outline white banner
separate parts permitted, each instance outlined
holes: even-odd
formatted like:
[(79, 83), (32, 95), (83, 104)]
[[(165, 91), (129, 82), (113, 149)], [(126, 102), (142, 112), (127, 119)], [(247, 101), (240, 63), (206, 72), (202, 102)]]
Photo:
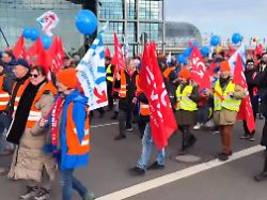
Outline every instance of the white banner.
[(89, 98), (88, 103), (90, 110), (92, 110), (108, 105), (107, 92), (106, 76), (105, 59), (104, 46), (103, 42), (102, 33), (100, 33), (97, 38), (96, 38), (87, 52), (80, 62), (77, 67), (78, 73), (78, 78), (80, 82), (85, 94)]

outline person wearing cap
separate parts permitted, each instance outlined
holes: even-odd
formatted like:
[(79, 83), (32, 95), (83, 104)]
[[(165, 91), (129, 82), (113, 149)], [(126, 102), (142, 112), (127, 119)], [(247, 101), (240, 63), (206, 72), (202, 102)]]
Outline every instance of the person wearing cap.
[[(14, 82), (12, 85), (12, 87), (9, 100), (7, 105), (3, 111), (2, 109), (1, 119), (3, 127), (1, 128), (6, 131), (9, 127), (17, 107), (18, 103), (23, 92), (29, 82), (29, 73), (30, 67), (26, 60), (20, 59), (18, 59), (15, 64), (13, 68), (12, 67), (13, 72), (12, 72), (15, 76)], [(4, 145), (6, 150), (12, 153), (13, 152), (14, 146), (10, 143), (6, 142)], [(1, 174), (6, 172), (6, 169), (3, 168), (0, 170)]]
[(176, 91), (176, 110), (175, 117), (176, 115), (176, 120), (182, 133), (182, 143), (181, 147), (180, 154), (185, 154), (188, 149), (189, 148), (193, 146), (196, 141), (196, 137), (191, 133), (190, 128), (191, 126), (195, 125), (196, 121), (196, 117), (198, 108), (197, 103), (199, 101), (198, 86), (193, 84), (193, 83), (190, 79), (191, 75), (189, 70), (185, 68), (183, 68), (179, 73), (179, 84)]
[(232, 155), (232, 133), (233, 127), (236, 121), (237, 113), (238, 113), (242, 98), (245, 97), (246, 93), (244, 89), (240, 86), (233, 83), (231, 76), (230, 64), (226, 61), (222, 61), (220, 67), (220, 78), (216, 82), (214, 88), (213, 94), (214, 98), (214, 120), (215, 124), (219, 126), (219, 131), (220, 131), (223, 148), (222, 152), (218, 154), (218, 159), (223, 161), (227, 160), (230, 155)]
[(56, 76), (57, 80), (56, 84), (59, 92), (63, 93), (64, 101), (61, 113), (56, 114), (60, 114), (59, 137), (59, 168), (61, 173), (62, 179), (62, 200), (72, 200), (72, 189), (76, 190), (82, 198), (84, 200), (90, 200), (95, 199), (95, 195), (86, 188), (74, 175), (74, 171), (78, 168), (87, 166), (89, 161), (90, 143), (90, 129), (88, 109), (87, 103), (89, 99), (83, 94), (79, 90), (79, 82), (76, 75), (76, 70), (72, 68), (59, 71)]

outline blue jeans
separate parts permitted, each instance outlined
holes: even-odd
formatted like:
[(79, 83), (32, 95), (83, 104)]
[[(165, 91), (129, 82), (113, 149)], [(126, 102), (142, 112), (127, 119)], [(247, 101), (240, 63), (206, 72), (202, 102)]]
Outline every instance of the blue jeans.
[(67, 169), (69, 170), (65, 170), (61, 171), (62, 181), (62, 186), (63, 200), (71, 200), (72, 198), (72, 193), (73, 189), (77, 191), (82, 198), (86, 197), (85, 196), (88, 192), (87, 188), (83, 185), (82, 184), (78, 179), (73, 176), (74, 170), (75, 169)]
[[(145, 169), (148, 167), (148, 163), (150, 159), (152, 151), (152, 148), (154, 148), (154, 143), (152, 139), (150, 123), (147, 123), (142, 140), (142, 153), (137, 163), (137, 167), (144, 169)], [(162, 149), (157, 151), (157, 153), (156, 160), (159, 165), (165, 165), (165, 150), (164, 148)]]

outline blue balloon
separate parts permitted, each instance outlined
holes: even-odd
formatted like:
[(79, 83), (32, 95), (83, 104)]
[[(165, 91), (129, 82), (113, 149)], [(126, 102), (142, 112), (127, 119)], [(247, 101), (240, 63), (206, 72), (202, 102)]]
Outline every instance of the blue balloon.
[(52, 38), (46, 35), (42, 35), (41, 38), (42, 43), (44, 48), (47, 49), (49, 49), (50, 45), (51, 47), (52, 42)]
[(36, 41), (38, 38), (40, 34), (38, 30), (39, 29), (34, 28), (31, 28), (31, 33), (30, 38), (32, 41)]
[(23, 29), (23, 37), (27, 39), (31, 39), (31, 28), (27, 27)]
[(180, 64), (187, 64), (187, 60), (185, 56), (182, 54), (178, 55), (178, 58), (177, 59)]
[(212, 36), (211, 39), (210, 44), (213, 46), (218, 46), (216, 45), (220, 44), (220, 37), (216, 35)]
[(203, 57), (207, 57), (208, 56), (210, 52), (209, 47), (205, 46), (203, 46), (200, 51), (201, 51), (201, 53)]
[(189, 57), (191, 55), (192, 49), (191, 47), (187, 47), (189, 48), (185, 49), (183, 53), (184, 57)]
[(89, 35), (93, 34), (96, 30), (97, 26), (97, 19), (94, 13), (89, 10), (85, 10), (86, 9), (79, 11), (79, 12), (76, 17), (76, 21), (75, 24), (80, 33), (84, 34), (85, 35)]
[(238, 33), (234, 33), (232, 36), (232, 42), (233, 44), (237, 44), (242, 41), (242, 36)]

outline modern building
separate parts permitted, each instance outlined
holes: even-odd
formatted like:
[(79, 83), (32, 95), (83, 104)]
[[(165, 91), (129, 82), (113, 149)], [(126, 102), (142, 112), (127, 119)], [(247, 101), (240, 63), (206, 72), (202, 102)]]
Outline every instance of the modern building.
[[(13, 45), (20, 34), (22, 34), (23, 28), (26, 27), (31, 26), (40, 28), (39, 24), (36, 21), (36, 17), (37, 18), (45, 12), (49, 10), (55, 12), (58, 16), (60, 20), (58, 25), (53, 32), (61, 36), (65, 42), (65, 47), (68, 51), (73, 47), (78, 48), (83, 42), (83, 37), (79, 33), (75, 27), (75, 16), (77, 12), (81, 9), (81, 5), (68, 2), (64, 0), (0, 0), (0, 27), (5, 35), (9, 44)], [(1, 49), (7, 46), (2, 36), (0, 34), (0, 49)], [(31, 44), (28, 40), (26, 44)]]
[(166, 52), (169, 52), (178, 53), (184, 50), (184, 48), (188, 46), (190, 42), (197, 42), (198, 44), (202, 44), (202, 39), (201, 34), (197, 27), (191, 24), (182, 22), (166, 22), (165, 29), (165, 35), (166, 47), (165, 45)]
[[(196, 27), (188, 23), (165, 22), (165, 17), (164, 8), (166, 0), (0, 0), (0, 26), (7, 39), (10, 44), (14, 44), (19, 35), (21, 34), (24, 27), (30, 26), (39, 27), (38, 23), (36, 22), (36, 18), (46, 11), (51, 10), (55, 12), (59, 17), (60, 21), (58, 25), (53, 32), (61, 36), (65, 42), (65, 47), (68, 51), (72, 48), (79, 49), (84, 43), (84, 38), (77, 30), (75, 26), (75, 16), (78, 11), (83, 8), (92, 10), (98, 16), (99, 22), (99, 27), (103, 26), (108, 21), (108, 27), (105, 36), (104, 41), (106, 45), (113, 49), (113, 33), (116, 32), (120, 40), (126, 39), (130, 47), (130, 51), (135, 53), (142, 52), (142, 48), (145, 41), (152, 40), (156, 42), (159, 50), (177, 52), (185, 48), (190, 40), (195, 39), (201, 43), (201, 37), (200, 33)], [(0, 49), (6, 46), (5, 42), (0, 34)]]
[(140, 52), (142, 46), (145, 41), (152, 40), (157, 42), (159, 48), (164, 49), (164, 39), (165, 29), (165, 23), (164, 6), (165, 0), (100, 0), (98, 5), (97, 14), (102, 25), (108, 21), (109, 24), (105, 38), (105, 44), (110, 46), (112, 49), (113, 43), (113, 32), (116, 32), (118, 36), (122, 41), (124, 36), (127, 41), (132, 52)]

